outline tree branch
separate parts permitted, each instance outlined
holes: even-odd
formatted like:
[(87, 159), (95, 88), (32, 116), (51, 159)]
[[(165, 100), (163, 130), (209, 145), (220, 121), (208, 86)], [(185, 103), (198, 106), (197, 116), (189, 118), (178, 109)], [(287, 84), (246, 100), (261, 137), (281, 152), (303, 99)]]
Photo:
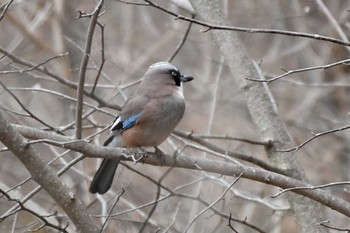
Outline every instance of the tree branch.
[(85, 50), (83, 56), (82, 62), (79, 71), (79, 80), (77, 90), (77, 99), (76, 114), (76, 118), (75, 116), (76, 122), (75, 135), (76, 139), (81, 139), (82, 129), (82, 121), (83, 103), (85, 78), (87, 66), (89, 59), (94, 31), (100, 11), (103, 5), (104, 0), (99, 0), (96, 7), (92, 13), (92, 15), (89, 26), (85, 45)]
[[(245, 178), (272, 185), (285, 189), (295, 187), (306, 187), (311, 185), (307, 183), (293, 178), (270, 172), (257, 168), (214, 160), (189, 156), (163, 154), (163, 158), (161, 162), (158, 155), (154, 153), (147, 153), (148, 157), (143, 157), (141, 161), (143, 163), (159, 166), (163, 166), (176, 167), (195, 170), (205, 171), (230, 176), (239, 176), (242, 172), (242, 178)], [(70, 137), (63, 136), (29, 127), (17, 125), (13, 125), (24, 137), (38, 140), (43, 139), (47, 139), (46, 143), (83, 153), (88, 157), (111, 158), (120, 158), (123, 160), (132, 160), (129, 155), (133, 154), (136, 152), (130, 149), (118, 148), (113, 148), (93, 145), (82, 140), (74, 143)], [(331, 194), (322, 190), (301, 189), (291, 190), (293, 192), (309, 198), (333, 209), (349, 217), (350, 217), (350, 203), (338, 198)]]
[[(47, 75), (52, 78), (65, 85), (76, 90), (77, 90), (78, 85), (75, 83), (63, 78), (42, 66), (37, 66), (37, 65), (27, 61), (11, 53), (0, 47), (0, 52), (9, 58), (13, 61), (24, 66), (32, 68), (35, 70)], [(93, 99), (97, 102), (98, 102), (100, 106), (105, 106), (113, 109), (120, 110), (121, 106), (113, 104), (109, 103), (111, 102), (106, 101), (92, 93), (84, 89), (83, 90), (84, 94), (89, 97)]]
[(317, 40), (327, 41), (333, 43), (348, 46), (350, 46), (350, 42), (337, 39), (330, 37), (320, 35), (316, 34), (312, 34), (300, 32), (287, 31), (283, 30), (271, 29), (246, 28), (242, 27), (227, 26), (223, 26), (224, 24), (213, 23), (209, 23), (181, 15), (174, 12), (157, 4), (152, 1), (148, 0), (143, 0), (151, 6), (160, 10), (175, 17), (176, 20), (181, 20), (194, 23), (208, 28), (202, 32), (206, 32), (212, 30), (237, 31), (236, 32), (259, 33), (275, 34), (291, 36), (306, 38)]
[(27, 141), (25, 139), (8, 121), (0, 110), (0, 141), (11, 150), (29, 171), (34, 181), (35, 181), (44, 188), (47, 192), (61, 207), (75, 225), (79, 232), (88, 233), (96, 233), (100, 230), (97, 225), (86, 211), (86, 209), (81, 202), (69, 189), (65, 184), (61, 182), (57, 176), (50, 167), (47, 167), (45, 162), (38, 156), (38, 151), (31, 145), (27, 145)]
[[(214, 41), (219, 47), (232, 74), (236, 79), (238, 84), (245, 95), (248, 109), (253, 121), (261, 133), (262, 141), (272, 141), (271, 147), (265, 147), (269, 158), (273, 162), (280, 168), (288, 171), (288, 175), (294, 178), (306, 181), (306, 177), (302, 168), (298, 163), (295, 153), (287, 153), (277, 152), (276, 149), (292, 147), (293, 142), (285, 125), (279, 116), (271, 93), (266, 84), (248, 81), (245, 79), (250, 78), (256, 79), (263, 78), (258, 66), (253, 63), (248, 54), (243, 43), (236, 32), (228, 31), (233, 29), (225, 26), (211, 32)], [(314, 232), (322, 218), (319, 204), (291, 193), (288, 197), (290, 205), (298, 224), (303, 232)], [(192, 5), (201, 18), (210, 20), (214, 25), (223, 25), (226, 23), (224, 14), (222, 10), (223, 8), (219, 1), (201, 0), (191, 0)], [(213, 29), (210, 25), (209, 29)]]

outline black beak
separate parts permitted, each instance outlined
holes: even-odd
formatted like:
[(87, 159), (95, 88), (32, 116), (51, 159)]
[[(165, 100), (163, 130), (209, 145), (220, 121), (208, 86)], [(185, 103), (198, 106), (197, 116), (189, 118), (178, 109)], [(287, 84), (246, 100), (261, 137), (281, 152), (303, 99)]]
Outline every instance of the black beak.
[(193, 80), (194, 78), (190, 76), (181, 76), (180, 78), (181, 82), (188, 82)]

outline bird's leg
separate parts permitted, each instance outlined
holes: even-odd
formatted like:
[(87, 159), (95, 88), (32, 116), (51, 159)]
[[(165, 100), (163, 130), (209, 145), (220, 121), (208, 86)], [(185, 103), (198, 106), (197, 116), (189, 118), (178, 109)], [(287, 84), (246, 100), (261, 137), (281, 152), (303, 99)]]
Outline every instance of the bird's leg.
[(164, 153), (157, 147), (153, 147), (155, 148), (155, 152), (154, 152), (157, 158), (160, 162), (160, 164), (162, 167), (165, 161), (164, 158)]

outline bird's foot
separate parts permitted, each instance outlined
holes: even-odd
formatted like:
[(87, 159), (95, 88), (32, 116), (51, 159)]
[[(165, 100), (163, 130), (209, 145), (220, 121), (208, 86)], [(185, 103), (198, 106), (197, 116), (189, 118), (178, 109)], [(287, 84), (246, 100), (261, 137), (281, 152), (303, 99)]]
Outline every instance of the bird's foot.
[(134, 162), (136, 163), (143, 159), (143, 157), (146, 157), (148, 155), (147, 150), (146, 152), (143, 148), (139, 147), (140, 148), (130, 148), (130, 152), (132, 152), (132, 153), (131, 157)]

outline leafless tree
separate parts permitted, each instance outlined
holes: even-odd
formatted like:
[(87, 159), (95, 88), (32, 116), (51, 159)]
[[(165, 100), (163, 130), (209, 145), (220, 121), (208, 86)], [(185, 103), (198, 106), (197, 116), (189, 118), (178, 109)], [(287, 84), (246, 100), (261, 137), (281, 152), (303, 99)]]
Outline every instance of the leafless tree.
[[(8, 0), (0, 3), (0, 186), (0, 232), (214, 232), (350, 232), (349, 114), (350, 98), (348, 93), (349, 15), (350, 4), (346, 1), (257, 1), (217, 0), (163, 1), (159, 0), (71, 1), (20, 1)], [(178, 127), (160, 148), (165, 153), (161, 159), (148, 148), (143, 152), (136, 150), (101, 146), (110, 125), (128, 97), (136, 88), (142, 75), (149, 65), (158, 61), (170, 61), (187, 74), (194, 76), (195, 80), (185, 87), (186, 113)], [(112, 158), (121, 157), (123, 161), (117, 172), (112, 189), (104, 195), (92, 195), (87, 190), (101, 158)]]

